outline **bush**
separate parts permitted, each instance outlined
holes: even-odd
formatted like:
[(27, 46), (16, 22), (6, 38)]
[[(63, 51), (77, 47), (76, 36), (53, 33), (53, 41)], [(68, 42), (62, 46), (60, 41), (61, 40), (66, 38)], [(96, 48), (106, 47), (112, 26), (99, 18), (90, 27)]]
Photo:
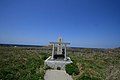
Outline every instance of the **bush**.
[(67, 64), (65, 67), (66, 72), (70, 75), (74, 74), (77, 75), (79, 74), (79, 70), (77, 66), (78, 65), (76, 65), (72, 63), (71, 64)]

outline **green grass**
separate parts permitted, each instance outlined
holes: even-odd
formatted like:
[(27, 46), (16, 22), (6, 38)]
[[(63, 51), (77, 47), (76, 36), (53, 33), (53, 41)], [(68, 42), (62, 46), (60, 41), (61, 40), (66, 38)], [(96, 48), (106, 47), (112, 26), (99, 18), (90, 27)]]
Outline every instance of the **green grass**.
[(76, 64), (72, 63), (71, 64), (67, 64), (65, 67), (66, 72), (70, 75), (74, 74), (77, 75), (79, 74), (79, 70)]
[(93, 53), (95, 54), (91, 53), (75, 54), (69, 54), (69, 55), (71, 58), (74, 64), (75, 63), (78, 67), (80, 72), (79, 75), (73, 75), (74, 80), (119, 80), (120, 78), (119, 74), (120, 76), (120, 52), (116, 52), (118, 53)]
[[(0, 47), (0, 80), (44, 80), (44, 76), (46, 68), (47, 69), (49, 69), (49, 67), (45, 68), (44, 65), (44, 60), (51, 54), (47, 53), (32, 52), (32, 50), (39, 50), (39, 48), (28, 48), (15, 47), (17, 48), (11, 47)], [(119, 80), (120, 78), (120, 50), (119, 48), (117, 49), (113, 49), (109, 50), (112, 52), (108, 53), (107, 51), (102, 51), (97, 49), (96, 52), (94, 49), (94, 51), (90, 49), (84, 49), (80, 50), (81, 52), (81, 54), (72, 54), (72, 53), (68, 55), (72, 60), (75, 65), (77, 65), (78, 69), (80, 73), (76, 75), (74, 74), (72, 74), (73, 79), (76, 80)]]
[(45, 74), (44, 67), (44, 61), (48, 56), (48, 54), (46, 53), (32, 52), (25, 49), (27, 48), (21, 48), (5, 47), (0, 47), (0, 79), (3, 80), (44, 80), (44, 72)]

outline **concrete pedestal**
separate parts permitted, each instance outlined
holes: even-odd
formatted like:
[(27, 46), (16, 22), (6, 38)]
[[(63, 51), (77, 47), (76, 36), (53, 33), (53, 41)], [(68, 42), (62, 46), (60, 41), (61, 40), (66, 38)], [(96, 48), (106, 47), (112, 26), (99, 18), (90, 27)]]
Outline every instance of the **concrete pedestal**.
[(66, 60), (62, 59), (52, 59), (51, 55), (50, 57), (48, 57), (45, 61), (45, 65), (46, 65), (54, 69), (57, 69), (58, 67), (62, 69), (60, 70), (65, 70), (65, 65), (68, 64), (72, 63), (71, 59), (68, 57), (67, 56)]

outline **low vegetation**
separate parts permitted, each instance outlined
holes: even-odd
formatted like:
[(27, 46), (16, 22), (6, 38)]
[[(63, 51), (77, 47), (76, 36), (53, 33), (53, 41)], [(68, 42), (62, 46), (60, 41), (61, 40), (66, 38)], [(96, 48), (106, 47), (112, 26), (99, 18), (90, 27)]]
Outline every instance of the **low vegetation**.
[(119, 80), (120, 78), (119, 74), (120, 76), (120, 49), (115, 50), (115, 48), (112, 54), (112, 52), (110, 53), (105, 53), (101, 52), (97, 53), (93, 52), (95, 53), (89, 53), (73, 54), (69, 54), (69, 55), (71, 58), (74, 64), (76, 64), (78, 68), (80, 73), (77, 75), (72, 75), (74, 79), (75, 80)]
[[(68, 72), (72, 76), (74, 80), (119, 80), (120, 78), (120, 48), (115, 48), (117, 49), (81, 49), (77, 49), (77, 53), (69, 53), (68, 56), (72, 59), (73, 63), (66, 66), (66, 72)], [(45, 72), (46, 69), (50, 69), (50, 67), (46, 66), (44, 66), (44, 60), (51, 54), (47, 53), (42, 53), (38, 51), (41, 49), (37, 48), (32, 48), (26, 47), (28, 48), (20, 47), (0, 47), (0, 80), (44, 80), (44, 76)], [(74, 49), (71, 50), (74, 52)], [(60, 69), (58, 68), (57, 68), (58, 70)]]
[(72, 74), (78, 75), (79, 74), (79, 70), (76, 64), (72, 63), (71, 64), (67, 64), (65, 67), (66, 72), (70, 75), (74, 75)]
[(44, 72), (45, 74), (44, 67), (44, 61), (48, 56), (50, 54), (35, 52), (37, 53), (29, 51), (25, 48), (21, 48), (7, 47), (0, 47), (0, 80), (44, 80)]

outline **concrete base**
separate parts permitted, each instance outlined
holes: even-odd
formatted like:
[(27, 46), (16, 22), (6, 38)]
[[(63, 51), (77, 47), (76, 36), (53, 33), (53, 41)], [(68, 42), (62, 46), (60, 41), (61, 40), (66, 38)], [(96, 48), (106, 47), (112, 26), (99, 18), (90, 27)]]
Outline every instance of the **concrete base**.
[(72, 63), (72, 62), (71, 60), (68, 56), (66, 60), (62, 59), (51, 59), (51, 56), (49, 57), (45, 60), (45, 65), (46, 65), (54, 69), (57, 69), (59, 67), (62, 69), (60, 70), (65, 70), (65, 65), (68, 64)]

